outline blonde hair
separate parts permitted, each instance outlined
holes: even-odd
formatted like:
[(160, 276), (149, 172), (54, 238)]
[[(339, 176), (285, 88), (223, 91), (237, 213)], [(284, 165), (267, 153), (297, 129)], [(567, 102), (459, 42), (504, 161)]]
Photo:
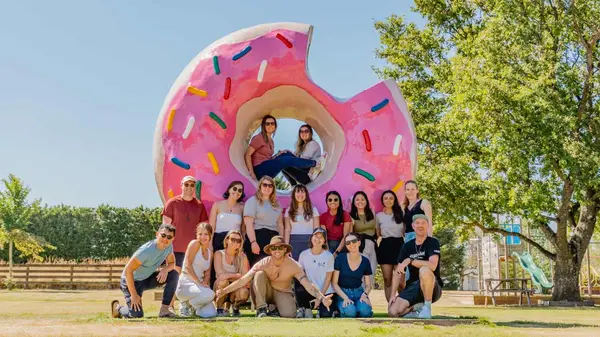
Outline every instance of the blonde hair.
[(244, 242), (244, 238), (239, 230), (230, 230), (226, 235), (223, 241), (224, 249), (221, 251), (225, 258), (228, 245), (229, 239), (231, 235), (236, 234), (240, 236), (241, 241), (240, 246), (236, 251), (234, 257), (233, 264), (236, 268), (236, 272), (241, 273), (243, 266), (243, 259), (245, 255), (242, 250)]
[(274, 179), (268, 176), (263, 176), (259, 181), (257, 190), (255, 194), (257, 201), (260, 206), (263, 206), (263, 197), (261, 191), (261, 186), (264, 181), (266, 181), (270, 182), (273, 186), (273, 190), (269, 198), (270, 203), (273, 208), (279, 208), (279, 203), (276, 196), (276, 188)]
[(206, 230), (211, 238), (212, 238), (213, 234), (213, 229), (211, 225), (209, 223), (205, 222), (202, 222), (198, 224), (196, 228), (196, 235), (200, 234), (202, 230)]
[[(309, 142), (313, 140), (313, 131), (312, 127), (308, 124), (304, 124), (299, 128), (297, 141), (295, 145), (295, 155), (299, 157), (303, 153), (306, 146)], [(305, 141), (300, 137), (302, 128), (306, 128), (310, 131), (309, 136), (310, 134), (309, 140)]]

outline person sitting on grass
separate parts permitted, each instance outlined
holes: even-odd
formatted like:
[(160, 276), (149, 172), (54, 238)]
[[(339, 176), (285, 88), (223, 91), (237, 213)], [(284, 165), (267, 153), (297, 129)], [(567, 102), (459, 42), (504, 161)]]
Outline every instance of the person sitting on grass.
[[(418, 214), (413, 216), (412, 226), (416, 235), (415, 239), (407, 242), (403, 246), (398, 259), (398, 265), (392, 283), (392, 291), (395, 291), (406, 282), (406, 286), (397, 297), (395, 296), (391, 299), (388, 308), (389, 316), (397, 317), (430, 319), (432, 314), (431, 305), (441, 298), (443, 284), (440, 274), (440, 261), (441, 257), (439, 240), (428, 236), (429, 220), (425, 214)], [(410, 273), (409, 280), (405, 281), (405, 270), (408, 266)], [(421, 310), (417, 312), (414, 308), (417, 303), (423, 303)]]
[[(243, 238), (240, 230), (230, 230), (224, 239), (223, 245), (225, 248), (214, 253), (214, 268), (216, 272), (216, 279), (214, 285), (215, 292), (224, 288), (247, 273), (249, 269), (249, 263), (247, 258), (242, 250), (243, 244)], [(247, 301), (249, 297), (249, 291), (248, 287), (243, 287), (229, 294), (229, 301), (233, 308), (232, 316), (237, 317), (241, 316), (239, 306)], [(217, 312), (217, 317), (223, 317), (228, 316), (228, 312), (223, 308), (228, 296), (224, 296), (216, 300)]]
[[(223, 289), (216, 290), (217, 302), (222, 297), (243, 287), (253, 280), (252, 288), (257, 317), (279, 316), (293, 319), (296, 315), (296, 303), (293, 294), (292, 279), (296, 278), (306, 290), (310, 294), (328, 308), (332, 304), (331, 295), (325, 296), (309, 281), (301, 266), (287, 255), (292, 252), (292, 247), (284, 242), (284, 238), (280, 236), (275, 236), (270, 240), (270, 244), (264, 247), (264, 251), (268, 256), (258, 262), (242, 277)], [(269, 313), (267, 309), (269, 304), (274, 304), (277, 308)]]
[[(162, 224), (156, 233), (156, 239), (148, 242), (139, 247), (128, 262), (121, 276), (120, 287), (125, 297), (126, 306), (121, 306), (118, 300), (112, 301), (111, 305), (112, 317), (117, 318), (140, 318), (144, 316), (141, 297), (144, 290), (156, 288), (162, 285), (166, 282), (166, 286), (163, 293), (162, 304), (159, 313), (159, 317), (176, 317), (175, 312), (170, 308), (170, 304), (174, 296), (178, 280), (178, 273), (175, 269), (175, 258), (173, 251), (172, 242), (175, 236), (176, 230), (174, 226), (169, 224)], [(156, 270), (165, 260), (167, 265), (159, 271)]]

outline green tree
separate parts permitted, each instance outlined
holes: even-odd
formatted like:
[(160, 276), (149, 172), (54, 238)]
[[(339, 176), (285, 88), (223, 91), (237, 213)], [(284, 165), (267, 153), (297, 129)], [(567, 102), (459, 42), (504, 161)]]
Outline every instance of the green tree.
[(415, 0), (414, 10), (425, 18), (426, 23), (421, 28), (395, 15), (374, 24), (381, 38), (381, 46), (375, 53), (388, 64), (377, 70), (379, 76), (396, 80), (408, 102), (416, 127), (419, 144), (419, 178), (423, 190), (433, 201), (436, 223), (465, 228), (479, 227), (488, 232), (504, 234), (496, 218), (496, 214), (525, 218), (542, 233), (552, 248), (547, 249), (535, 239), (523, 234), (516, 234), (555, 262), (552, 300), (581, 300), (578, 281), (582, 261), (596, 224), (600, 207), (600, 50), (600, 2), (593, 0), (487, 0)]
[(291, 190), (291, 186), (289, 182), (281, 175), (279, 175), (274, 178), (275, 186), (277, 190), (284, 191)]
[(14, 175), (10, 174), (8, 179), (1, 179), (5, 189), (0, 192), (0, 248), (4, 249), (5, 245), (8, 244), (9, 263), (9, 279), (13, 279), (13, 249), (17, 249), (24, 256), (29, 256), (37, 259), (41, 259), (40, 255), (46, 248), (53, 249), (54, 247), (41, 237), (32, 234), (28, 232), (28, 228), (32, 214), (39, 207), (40, 201), (36, 200), (30, 204), (27, 200), (30, 189), (24, 185), (22, 181)]

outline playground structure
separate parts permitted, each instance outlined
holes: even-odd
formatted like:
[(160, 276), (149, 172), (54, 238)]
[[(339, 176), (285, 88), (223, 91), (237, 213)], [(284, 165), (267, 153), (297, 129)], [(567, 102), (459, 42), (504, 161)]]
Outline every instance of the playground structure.
[[(197, 195), (208, 207), (221, 198), (230, 181), (241, 180), (246, 186), (246, 195), (253, 195), (258, 182), (251, 178), (244, 162), (244, 156), (250, 137), (258, 127), (263, 116), (269, 114), (277, 118), (291, 118), (309, 123), (321, 139), (327, 158), (324, 171), (306, 187), (316, 196), (312, 201), (321, 212), (326, 208), (324, 195), (331, 190), (337, 190), (345, 199), (360, 189), (376, 202), (383, 190), (393, 189), (402, 199), (404, 182), (414, 178), (416, 171), (416, 136), (413, 122), (399, 88), (393, 80), (383, 81), (347, 100), (336, 98), (311, 81), (307, 68), (307, 58), (313, 30), (313, 26), (297, 23), (276, 23), (261, 25), (240, 30), (224, 37), (207, 47), (194, 58), (176, 80), (165, 100), (157, 121), (154, 140), (154, 160), (155, 176), (159, 194), (163, 202), (179, 193), (181, 177), (192, 174), (197, 180)], [(283, 208), (289, 205), (289, 193), (277, 193)]]

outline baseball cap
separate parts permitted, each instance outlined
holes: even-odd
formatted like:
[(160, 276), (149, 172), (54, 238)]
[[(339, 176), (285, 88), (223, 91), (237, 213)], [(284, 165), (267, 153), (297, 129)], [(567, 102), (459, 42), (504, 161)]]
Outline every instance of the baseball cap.
[(412, 222), (415, 222), (416, 219), (424, 219), (428, 221), (429, 223), (429, 219), (426, 215), (422, 214), (415, 214), (417, 215), (413, 215), (412, 220)]
[(192, 176), (188, 176), (190, 175), (183, 177), (181, 181), (181, 184), (183, 184), (188, 181), (191, 181), (196, 182), (196, 179)]

